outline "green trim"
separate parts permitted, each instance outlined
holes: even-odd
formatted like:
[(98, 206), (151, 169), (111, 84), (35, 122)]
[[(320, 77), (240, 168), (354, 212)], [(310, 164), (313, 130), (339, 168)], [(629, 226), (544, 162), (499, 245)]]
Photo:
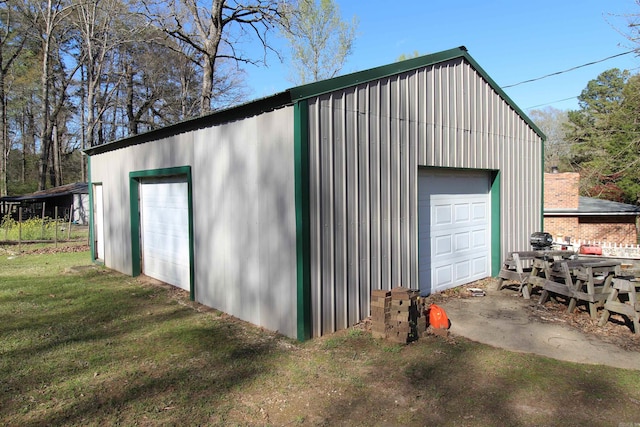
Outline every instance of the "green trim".
[(513, 101), (501, 88), (468, 53), (466, 47), (462, 46), (456, 48), (414, 58), (313, 83), (292, 88), (276, 94), (204, 116), (186, 121), (145, 133), (89, 148), (85, 150), (86, 154), (93, 155), (111, 151), (168, 137), (178, 134), (234, 121), (293, 104), (299, 101), (372, 81), (459, 58), (465, 59), (489, 84), (525, 121), (541, 138), (546, 139), (543, 132), (535, 124)]
[(491, 275), (496, 278), (501, 268), (501, 217), (501, 175), (500, 171), (492, 171), (491, 176), (491, 189), (490, 187), (491, 196)]
[(293, 88), (289, 90), (293, 101), (309, 98), (391, 76), (459, 58), (464, 58), (489, 84), (526, 122), (542, 139), (546, 138), (542, 131), (515, 103), (468, 53), (465, 46), (418, 57), (346, 75)]
[(145, 178), (159, 178), (175, 176), (185, 176), (188, 187), (188, 223), (189, 245), (190, 273), (190, 300), (195, 301), (195, 296), (194, 281), (195, 277), (194, 248), (193, 203), (191, 166), (176, 167), (150, 170), (134, 171), (129, 173), (130, 193), (131, 249), (132, 263), (132, 276), (137, 276), (141, 274), (140, 220), (139, 188), (141, 180)]
[(296, 226), (296, 256), (297, 288), (297, 338), (301, 341), (311, 338), (312, 323), (311, 318), (311, 301), (310, 248), (310, 231), (309, 220), (310, 216), (309, 171), (308, 104), (306, 100), (302, 100), (294, 104), (294, 131), (295, 191)]
[(131, 232), (130, 236), (131, 240), (131, 248), (132, 276), (136, 277), (141, 274), (141, 266), (140, 217), (139, 194), (139, 179), (132, 176), (131, 172), (129, 178), (130, 200), (130, 218)]

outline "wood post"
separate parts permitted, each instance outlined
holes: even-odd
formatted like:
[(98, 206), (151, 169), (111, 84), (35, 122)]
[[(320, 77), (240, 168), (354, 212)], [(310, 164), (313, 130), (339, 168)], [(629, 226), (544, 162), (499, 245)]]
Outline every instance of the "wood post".
[(58, 206), (55, 206), (54, 209), (54, 223), (55, 229), (54, 240), (55, 246), (57, 249), (58, 245)]

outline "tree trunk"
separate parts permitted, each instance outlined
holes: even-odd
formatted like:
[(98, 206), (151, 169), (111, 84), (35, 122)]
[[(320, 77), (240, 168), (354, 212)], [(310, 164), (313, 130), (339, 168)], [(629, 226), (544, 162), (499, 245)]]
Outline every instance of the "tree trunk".
[[(4, 74), (3, 70), (0, 70), (0, 145), (0, 197), (7, 195), (7, 160), (10, 149), (10, 145), (8, 141), (7, 124), (7, 120), (6, 113), (7, 113), (4, 82)], [(0, 66), (2, 63), (2, 53), (0, 50)]]
[(49, 0), (46, 22), (47, 27), (44, 34), (43, 45), (43, 57), (41, 83), (42, 87), (42, 114), (41, 137), (41, 154), (39, 164), (39, 190), (45, 190), (47, 180), (51, 143), (50, 109), (49, 90), (49, 73), (52, 24), (52, 4)]
[(202, 79), (201, 102), (200, 109), (201, 115), (205, 115), (211, 112), (211, 98), (213, 86), (214, 58), (205, 58), (204, 63)]

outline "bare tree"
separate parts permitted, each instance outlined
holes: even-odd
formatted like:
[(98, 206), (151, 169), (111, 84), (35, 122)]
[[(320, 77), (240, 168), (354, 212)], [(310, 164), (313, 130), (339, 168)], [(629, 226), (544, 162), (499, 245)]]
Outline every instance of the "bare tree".
[(0, 4), (0, 196), (7, 195), (7, 178), (8, 158), (11, 147), (8, 132), (6, 78), (14, 62), (18, 58), (26, 42), (26, 32), (24, 26), (19, 23), (14, 3), (12, 2), (4, 2)]
[(542, 130), (548, 138), (545, 140), (544, 154), (545, 167), (549, 172), (551, 167), (555, 166), (564, 169), (569, 169), (570, 159), (570, 144), (567, 140), (567, 131), (568, 115), (566, 111), (560, 110), (552, 107), (548, 107), (544, 109), (534, 110), (530, 111), (529, 115)]
[(240, 49), (241, 42), (248, 37), (257, 39), (264, 49), (264, 53), (271, 48), (268, 39), (268, 34), (281, 20), (285, 10), (285, 0), (212, 0), (205, 2), (194, 0), (165, 0), (152, 5), (151, 0), (146, 0), (147, 11), (150, 18), (165, 32), (179, 41), (188, 45), (196, 52), (202, 71), (202, 77), (200, 101), (200, 112), (203, 116), (211, 111), (217, 68), (224, 59), (239, 63), (259, 63), (264, 59), (250, 57)]
[(302, 84), (334, 77), (340, 72), (348, 55), (352, 52), (358, 21), (354, 16), (349, 24), (341, 19), (339, 7), (333, 0), (298, 0), (297, 4), (290, 6), (290, 13), (285, 14), (286, 20), (283, 26), (283, 32), (290, 45), (293, 74), (289, 79), (296, 84)]
[[(28, 0), (19, 6), (25, 18), (32, 26), (32, 33), (40, 40), (41, 65), (41, 121), (40, 136), (41, 152), (39, 166), (39, 189), (46, 189), (46, 180), (49, 173), (53, 142), (53, 134), (58, 115), (67, 101), (66, 90), (79, 66), (77, 65), (68, 71), (62, 57), (66, 55), (63, 49), (63, 45), (68, 42), (73, 33), (69, 31), (68, 18), (75, 5), (68, 0)], [(52, 86), (56, 75), (55, 82), (59, 85), (56, 91), (52, 91)]]

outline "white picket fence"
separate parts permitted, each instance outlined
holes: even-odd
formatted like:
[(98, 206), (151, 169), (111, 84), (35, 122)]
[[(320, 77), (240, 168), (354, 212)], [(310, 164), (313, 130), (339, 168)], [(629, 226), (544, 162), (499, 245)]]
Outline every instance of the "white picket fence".
[[(584, 245), (595, 246), (602, 248), (602, 256), (623, 258), (640, 259), (640, 245), (618, 244), (609, 242), (586, 240), (576, 239), (572, 239), (568, 248), (577, 252), (580, 252), (580, 247)], [(566, 245), (566, 242), (560, 240), (553, 242), (557, 245)]]

